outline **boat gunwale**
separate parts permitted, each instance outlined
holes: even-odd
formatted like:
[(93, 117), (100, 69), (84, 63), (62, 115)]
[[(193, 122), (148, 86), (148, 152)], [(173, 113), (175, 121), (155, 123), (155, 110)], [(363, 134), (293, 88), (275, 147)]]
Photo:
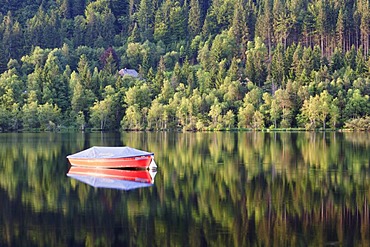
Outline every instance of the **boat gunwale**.
[[(153, 152), (149, 152), (127, 146), (112, 146), (114, 147), (108, 146), (92, 146), (92, 147), (85, 149), (73, 154), (68, 155), (66, 158), (69, 159), (73, 158), (74, 159), (108, 159), (123, 158), (127, 158), (145, 156), (151, 156), (155, 157)], [(138, 152), (139, 153), (127, 154), (123, 154), (121, 153), (114, 157), (109, 157), (105, 156), (101, 153), (97, 153), (96, 156), (91, 157), (85, 156), (87, 157), (81, 156), (83, 157), (79, 156), (84, 153), (95, 152), (96, 152), (96, 149), (98, 152), (109, 150), (129, 150)]]
[(146, 155), (134, 155), (130, 156), (112, 157), (113, 158), (105, 157), (71, 157), (75, 154), (69, 155), (66, 157), (67, 159), (82, 160), (115, 160), (120, 159), (140, 157), (144, 157), (153, 158), (154, 156), (154, 155), (153, 153)]

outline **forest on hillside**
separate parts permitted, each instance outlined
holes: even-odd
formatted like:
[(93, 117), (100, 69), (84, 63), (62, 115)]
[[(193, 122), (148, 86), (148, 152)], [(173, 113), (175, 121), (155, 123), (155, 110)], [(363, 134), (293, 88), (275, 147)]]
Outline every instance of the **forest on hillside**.
[[(370, 130), (370, 0), (95, 0), (0, 0), (0, 131), (39, 130), (54, 130), (66, 128), (93, 128), (105, 130), (199, 130), (300, 128), (309, 130), (342, 128)], [(122, 67), (139, 71), (139, 77), (121, 76), (118, 72)]]

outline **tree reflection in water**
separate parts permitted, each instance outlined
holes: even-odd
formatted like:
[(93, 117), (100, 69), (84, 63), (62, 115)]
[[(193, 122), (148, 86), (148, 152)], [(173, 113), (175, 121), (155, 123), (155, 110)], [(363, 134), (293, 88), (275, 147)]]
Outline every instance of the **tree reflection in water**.
[[(1, 134), (0, 139), (0, 198), (2, 203), (0, 237), (0, 246), (211, 246), (320, 246), (325, 245), (370, 246), (369, 214), (370, 184), (369, 180), (370, 170), (369, 133), (263, 133), (259, 132), (173, 133), (161, 132), (157, 133), (131, 132), (127, 133), (54, 134), (50, 133), (26, 134)], [(94, 145), (107, 146), (125, 145), (154, 152), (158, 168), (153, 187), (127, 191), (98, 189), (66, 177), (69, 166), (65, 157), (70, 154)]]

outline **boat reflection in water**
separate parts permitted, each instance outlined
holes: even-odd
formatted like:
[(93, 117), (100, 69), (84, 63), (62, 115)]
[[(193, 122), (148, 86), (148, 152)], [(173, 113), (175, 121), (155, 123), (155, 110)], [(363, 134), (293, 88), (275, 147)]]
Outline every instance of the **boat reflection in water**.
[(69, 177), (97, 188), (106, 188), (124, 190), (130, 190), (145, 187), (151, 187), (154, 183), (154, 178), (156, 174), (156, 170), (138, 169), (119, 169), (97, 168), (82, 167), (72, 166), (66, 175)]

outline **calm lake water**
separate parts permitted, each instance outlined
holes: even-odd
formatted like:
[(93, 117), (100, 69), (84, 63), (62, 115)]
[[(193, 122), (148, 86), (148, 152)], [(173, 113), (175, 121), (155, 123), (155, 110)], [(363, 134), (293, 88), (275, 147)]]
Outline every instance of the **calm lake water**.
[[(155, 133), (132, 132), (128, 133), (74, 133), (0, 134), (0, 246), (370, 246), (370, 133), (271, 133), (249, 132), (181, 133)], [(129, 146), (155, 153), (155, 159), (158, 167), (153, 186), (126, 191), (114, 189), (96, 188), (66, 176), (70, 166), (65, 156), (95, 145), (100, 146)]]

